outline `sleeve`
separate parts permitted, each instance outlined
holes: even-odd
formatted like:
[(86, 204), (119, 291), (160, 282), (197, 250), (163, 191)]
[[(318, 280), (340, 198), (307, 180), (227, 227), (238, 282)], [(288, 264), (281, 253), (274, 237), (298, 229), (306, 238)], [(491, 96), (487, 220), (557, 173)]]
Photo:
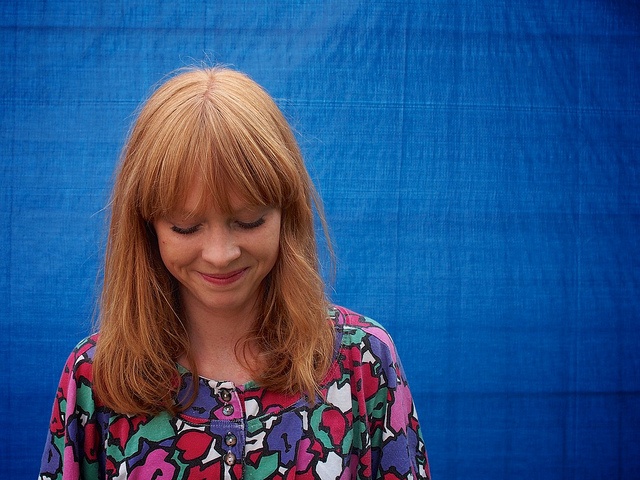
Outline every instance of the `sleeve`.
[(367, 328), (370, 334), (366, 337), (364, 349), (372, 370), (369, 381), (376, 383), (366, 388), (374, 395), (367, 404), (367, 414), (371, 437), (372, 469), (378, 479), (430, 479), (430, 472), (426, 450), (415, 406), (403, 368), (392, 339), (384, 329), (373, 322), (372, 328)]
[(80, 343), (68, 358), (62, 373), (53, 406), (51, 420), (41, 464), (39, 480), (79, 480), (84, 478), (98, 479), (99, 475), (97, 454), (101, 443), (92, 385), (92, 375), (91, 364), (95, 343), (94, 339), (90, 338)]

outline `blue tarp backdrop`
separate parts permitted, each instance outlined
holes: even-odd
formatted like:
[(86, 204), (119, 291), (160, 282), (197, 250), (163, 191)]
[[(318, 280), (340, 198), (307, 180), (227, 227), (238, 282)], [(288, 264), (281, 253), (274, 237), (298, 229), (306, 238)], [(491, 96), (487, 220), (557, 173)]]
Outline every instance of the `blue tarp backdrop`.
[(324, 200), (339, 260), (332, 299), (382, 322), (396, 340), (416, 401), (435, 479), (531, 479), (640, 478), (640, 8), (638, 2), (605, 0), (349, 1), (43, 1), (17, 0), (0, 4), (0, 116), (1, 120), (0, 235), (0, 389), (0, 476), (10, 480), (36, 477), (57, 382), (65, 358), (78, 340), (90, 332), (103, 248), (107, 200), (114, 167), (137, 106), (166, 74), (185, 65), (224, 63), (248, 73), (275, 97), (295, 128), (310, 169)]

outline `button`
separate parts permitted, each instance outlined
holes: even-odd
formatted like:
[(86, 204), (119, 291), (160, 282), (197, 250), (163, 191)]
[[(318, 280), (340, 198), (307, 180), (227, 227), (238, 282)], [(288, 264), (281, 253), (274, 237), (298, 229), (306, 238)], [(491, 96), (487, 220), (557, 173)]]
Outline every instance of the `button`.
[(236, 460), (236, 456), (230, 451), (226, 453), (224, 457), (224, 462), (229, 466), (231, 466), (235, 464)]
[(231, 399), (231, 392), (227, 389), (221, 389), (220, 391), (220, 395), (221, 399), (225, 402), (229, 402)]
[(230, 433), (227, 433), (224, 440), (226, 445), (230, 447), (235, 445), (237, 443), (237, 439), (235, 435), (233, 433), (229, 432)]
[(222, 411), (225, 416), (229, 416), (233, 414), (234, 412), (234, 408), (232, 405), (228, 404), (223, 407)]

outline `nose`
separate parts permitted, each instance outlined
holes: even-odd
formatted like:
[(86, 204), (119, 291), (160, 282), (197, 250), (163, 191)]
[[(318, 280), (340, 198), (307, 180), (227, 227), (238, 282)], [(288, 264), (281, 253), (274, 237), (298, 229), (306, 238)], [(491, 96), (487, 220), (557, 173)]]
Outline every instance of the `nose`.
[(241, 250), (235, 238), (234, 233), (226, 226), (221, 225), (210, 228), (206, 233), (204, 243), (202, 250), (202, 255), (203, 259), (215, 267), (220, 269), (228, 266), (241, 255)]

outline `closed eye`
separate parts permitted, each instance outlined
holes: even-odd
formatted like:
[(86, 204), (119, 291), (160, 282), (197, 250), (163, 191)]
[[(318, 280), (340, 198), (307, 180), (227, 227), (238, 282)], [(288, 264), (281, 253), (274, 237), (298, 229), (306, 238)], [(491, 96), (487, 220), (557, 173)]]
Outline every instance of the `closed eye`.
[(199, 229), (200, 225), (199, 224), (191, 227), (186, 228), (182, 228), (175, 225), (171, 227), (171, 230), (179, 234), (184, 235), (188, 235), (194, 233)]
[(264, 224), (266, 220), (262, 217), (257, 220), (253, 222), (241, 222), (236, 220), (236, 224), (242, 229), (253, 229), (258, 227)]

